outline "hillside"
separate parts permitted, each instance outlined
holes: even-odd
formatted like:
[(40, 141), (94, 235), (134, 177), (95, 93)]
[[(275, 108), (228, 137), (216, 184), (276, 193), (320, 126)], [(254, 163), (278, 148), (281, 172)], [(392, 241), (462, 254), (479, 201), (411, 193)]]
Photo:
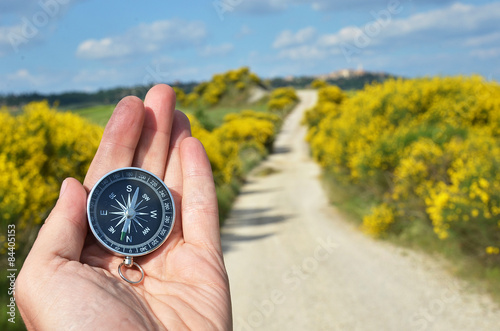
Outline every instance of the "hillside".
[[(37, 101), (48, 100), (49, 104), (57, 104), (62, 108), (70, 108), (75, 109), (99, 105), (115, 104), (123, 97), (129, 95), (134, 95), (143, 99), (146, 93), (152, 85), (138, 85), (130, 87), (117, 87), (109, 89), (103, 89), (96, 92), (72, 91), (62, 93), (44, 94), (35, 92), (19, 94), (2, 94), (0, 91), (0, 106), (5, 106), (17, 108), (30, 102)], [(273, 89), (281, 87), (290, 86), (296, 88), (307, 88), (316, 78), (323, 78), (327, 83), (338, 86), (344, 90), (356, 90), (361, 89), (367, 84), (374, 82), (382, 82), (387, 79), (395, 76), (385, 73), (363, 72), (359, 74), (346, 76), (337, 75), (329, 76), (330, 75), (318, 76), (282, 77), (271, 78), (258, 83), (262, 87), (268, 89)], [(195, 91), (203, 82), (171, 82), (168, 84), (183, 90), (185, 94), (189, 94)]]

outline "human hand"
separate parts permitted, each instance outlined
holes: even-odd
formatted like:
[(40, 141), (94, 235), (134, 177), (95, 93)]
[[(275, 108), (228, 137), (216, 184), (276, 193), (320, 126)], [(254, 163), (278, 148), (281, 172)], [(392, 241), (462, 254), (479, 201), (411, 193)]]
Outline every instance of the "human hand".
[[(64, 181), (58, 202), (42, 227), (17, 279), (15, 298), (27, 329), (50, 330), (228, 330), (232, 328), (231, 309), (228, 280), (223, 260), (219, 233), (217, 200), (209, 161), (201, 143), (191, 136), (188, 118), (175, 109), (175, 93), (167, 85), (157, 85), (149, 91), (144, 102), (134, 97), (126, 97), (117, 106), (105, 130), (102, 140), (82, 186), (79, 182), (71, 178)], [(115, 168), (136, 166), (147, 170), (164, 179), (174, 198), (177, 212), (175, 225), (169, 238), (159, 249), (146, 256), (134, 258), (144, 269), (146, 276), (141, 284), (133, 286), (123, 281), (118, 274), (118, 266), (124, 259), (110, 253), (99, 245), (93, 236), (87, 233), (86, 204), (87, 193), (102, 176)]]

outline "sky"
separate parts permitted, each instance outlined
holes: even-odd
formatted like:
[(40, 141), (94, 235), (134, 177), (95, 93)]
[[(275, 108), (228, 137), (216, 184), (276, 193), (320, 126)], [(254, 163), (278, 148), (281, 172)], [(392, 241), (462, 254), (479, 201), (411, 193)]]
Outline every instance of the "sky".
[(67, 91), (94, 91), (104, 88), (166, 82), (208, 80), (213, 74), (246, 66), (263, 78), (324, 74), (346, 68), (363, 68), (367, 71), (383, 72), (409, 77), (480, 74), (489, 80), (500, 80), (500, 1), (472, 0), (451, 1), (445, 0), (197, 0), (185, 1), (147, 0), (0, 0), (0, 94), (33, 92), (56, 93)]

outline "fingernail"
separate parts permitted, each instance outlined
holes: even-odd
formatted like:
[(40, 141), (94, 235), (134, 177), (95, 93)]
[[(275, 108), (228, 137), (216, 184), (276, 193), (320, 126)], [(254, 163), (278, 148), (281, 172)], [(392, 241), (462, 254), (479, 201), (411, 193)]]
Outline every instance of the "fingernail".
[(61, 197), (66, 189), (67, 185), (67, 179), (65, 179), (62, 184), (60, 190), (59, 198), (60, 197)]

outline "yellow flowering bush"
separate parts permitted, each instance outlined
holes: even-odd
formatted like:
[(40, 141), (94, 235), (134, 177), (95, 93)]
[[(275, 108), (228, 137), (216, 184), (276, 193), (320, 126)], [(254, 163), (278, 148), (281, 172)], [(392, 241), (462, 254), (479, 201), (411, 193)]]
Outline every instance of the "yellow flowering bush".
[(246, 83), (239, 81), (241, 82), (237, 82), (236, 87), (239, 91), (245, 90), (247, 86)]
[(193, 136), (198, 138), (204, 145), (211, 164), (216, 184), (220, 185), (230, 183), (233, 179), (241, 180), (242, 172), (242, 162), (240, 153), (244, 150), (250, 148), (257, 150), (261, 157), (265, 156), (272, 145), (280, 120), (278, 116), (271, 114), (255, 112), (251, 110), (245, 110), (239, 113), (229, 114), (225, 116), (223, 124), (211, 132), (203, 128), (199, 121), (193, 116), (189, 116), (191, 123)]
[(500, 248), (491, 246), (488, 246), (486, 249), (486, 253), (492, 255), (496, 255), (500, 254)]
[(227, 89), (227, 84), (225, 83), (224, 76), (220, 75), (215, 75), (212, 80), (212, 82), (208, 83), (202, 94), (202, 100), (209, 106), (213, 106), (217, 104), (220, 100)]
[(228, 71), (228, 72), (213, 75), (211, 81), (201, 83), (194, 88), (193, 92), (187, 95), (183, 100), (181, 104), (187, 107), (200, 107), (198, 108), (212, 107), (227, 99), (226, 95), (231, 99), (236, 94), (241, 94), (243, 93), (253, 86), (262, 84), (260, 78), (249, 70), (246, 66), (242, 68)]
[(241, 172), (241, 162), (238, 156), (239, 147), (237, 143), (229, 140), (225, 141), (222, 141), (216, 132), (211, 132), (203, 128), (197, 119), (189, 114), (189, 117), (191, 124), (192, 135), (200, 140), (204, 146), (210, 161), (214, 178), (216, 185), (221, 185), (225, 183), (229, 183), (235, 176), (239, 176)]
[(229, 114), (225, 116), (223, 125), (215, 131), (220, 135), (221, 139), (234, 141), (242, 147), (253, 146), (264, 156), (272, 146), (276, 132), (276, 128), (279, 121), (279, 117), (273, 114), (261, 113), (255, 112), (251, 110), (245, 110), (237, 114)]
[(328, 87), (319, 90), (319, 103), (306, 113), (304, 120), (309, 126), (307, 139), (310, 143), (313, 157), (327, 170), (342, 180), (369, 189), (380, 202), (380, 206), (364, 218), (363, 227), (371, 234), (379, 235), (387, 231), (402, 231), (420, 214), (431, 225), (437, 237), (444, 240), (451, 237), (457, 239), (464, 250), (481, 258), (493, 258), (493, 248), (500, 245), (500, 86), (494, 82), (488, 82), (478, 76), (466, 77), (442, 77), (405, 80), (393, 79), (380, 84), (369, 85), (348, 99), (343, 93)]
[(315, 79), (315, 80), (311, 82), (311, 88), (316, 89), (324, 88), (324, 87), (328, 86), (328, 84), (325, 80), (319, 79)]
[(176, 103), (182, 105), (184, 105), (186, 102), (186, 95), (183, 89), (175, 86), (174, 85), (173, 89), (175, 93), (176, 97)]
[[(21, 115), (13, 116), (6, 112), (0, 113), (0, 119), (4, 125), (0, 135), (0, 211), (2, 227), (7, 228), (7, 224), (15, 224), (17, 233), (19, 234), (17, 242), (21, 245), (26, 243), (33, 239), (29, 234), (34, 232), (46, 217), (58, 197), (60, 183), (67, 177), (72, 176), (82, 181), (98, 146), (103, 129), (71, 113), (61, 113), (50, 107), (47, 101), (28, 103)], [(1, 247), (5, 249), (5, 238), (1, 237), (0, 241)]]
[(373, 209), (371, 214), (364, 217), (363, 220), (363, 230), (367, 233), (373, 235), (378, 235), (381, 231), (385, 231), (394, 221), (394, 217), (393, 210), (386, 203), (382, 203), (374, 208)]
[(192, 115), (188, 115), (191, 123), (192, 135), (200, 140), (204, 146), (210, 161), (215, 182), (219, 207), (219, 214), (222, 220), (227, 216), (231, 208), (232, 203), (236, 197), (241, 183), (246, 173), (265, 157), (271, 148), (276, 134), (281, 124), (282, 119), (278, 115), (248, 110), (244, 110), (238, 113), (230, 113), (225, 116), (222, 124), (210, 131), (203, 126), (201, 120)]
[(16, 219), (16, 217), (22, 213), (24, 207), (26, 206), (27, 194), (25, 187), (26, 184), (22, 179), (14, 163), (8, 160), (6, 154), (0, 154), (0, 180), (0, 196), (2, 197), (0, 201), (0, 209), (2, 220), (2, 226), (13, 223)]
[(276, 88), (270, 95), (270, 99), (267, 105), (269, 111), (279, 113), (283, 116), (291, 110), (295, 105), (299, 99), (295, 91), (292, 87), (285, 87), (281, 88)]
[(310, 130), (307, 134), (311, 136), (315, 134), (315, 130), (322, 119), (327, 115), (332, 116), (338, 116), (340, 108), (339, 106), (346, 97), (346, 95), (341, 89), (336, 86), (326, 86), (328, 87), (321, 88), (318, 92), (318, 101), (316, 105), (312, 108), (306, 111), (304, 117), (303, 122), (309, 126)]
[(197, 103), (200, 97), (196, 92), (192, 92), (188, 94), (187, 94), (183, 100), (181, 104), (186, 107), (191, 107)]

